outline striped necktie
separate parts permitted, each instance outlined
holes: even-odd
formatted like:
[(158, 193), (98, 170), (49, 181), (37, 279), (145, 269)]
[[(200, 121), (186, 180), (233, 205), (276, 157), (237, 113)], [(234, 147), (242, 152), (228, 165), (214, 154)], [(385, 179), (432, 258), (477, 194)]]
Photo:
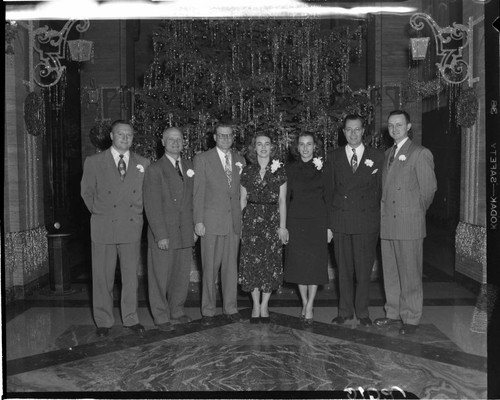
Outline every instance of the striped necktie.
[(394, 144), (391, 151), (389, 161), (389, 167), (391, 166), (394, 160), (397, 149), (397, 144)]
[(225, 163), (224, 170), (227, 177), (229, 187), (231, 187), (232, 179), (231, 168), (228, 154), (226, 154), (225, 157)]

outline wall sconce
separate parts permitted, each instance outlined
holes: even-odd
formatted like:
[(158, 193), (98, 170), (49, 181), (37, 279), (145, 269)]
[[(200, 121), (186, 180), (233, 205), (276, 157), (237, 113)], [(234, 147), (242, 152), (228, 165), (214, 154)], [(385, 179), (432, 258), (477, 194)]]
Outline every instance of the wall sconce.
[[(472, 87), (474, 82), (480, 81), (478, 77), (473, 78), (473, 34), (474, 26), (483, 20), (484, 15), (475, 20), (469, 16), (468, 25), (454, 23), (450, 26), (442, 28), (428, 15), (424, 13), (416, 13), (411, 16), (410, 20), (410, 24), (412, 28), (418, 31), (424, 29), (424, 21), (428, 24), (432, 30), (436, 45), (436, 52), (437, 56), (442, 58), (436, 64), (443, 79), (450, 84), (460, 84), (468, 80), (469, 87)], [(450, 44), (452, 40), (462, 41), (462, 44), (457, 49), (451, 48), (447, 48), (443, 45)], [(469, 48), (468, 55), (468, 62), (463, 57), (463, 50), (468, 47)], [(412, 57), (413, 55), (413, 44), (410, 40), (410, 46), (412, 46)], [(423, 58), (413, 58), (418, 60)]]
[[(60, 31), (53, 30), (46, 26), (40, 27), (34, 30), (33, 21), (26, 23), (19, 21), (18, 23), (28, 31), (29, 37), (29, 72), (30, 76), (28, 84), (31, 92), (34, 81), (38, 86), (46, 88), (54, 86), (59, 82), (65, 71), (66, 67), (61, 64), (61, 60), (66, 58), (67, 45), (69, 48), (69, 59), (76, 61), (87, 61), (90, 59), (93, 47), (92, 42), (80, 40), (72, 41), (67, 40), (68, 35), (73, 26), (79, 21), (77, 20), (69, 20)], [(90, 25), (89, 20), (81, 20), (76, 26), (76, 30), (81, 33), (87, 31)], [(34, 54), (38, 54), (38, 60), (35, 65)]]
[(428, 37), (424, 37), (422, 38), (411, 38), (410, 41), (410, 45), (412, 57), (413, 60), (422, 60), (426, 58), (427, 50), (430, 38)]

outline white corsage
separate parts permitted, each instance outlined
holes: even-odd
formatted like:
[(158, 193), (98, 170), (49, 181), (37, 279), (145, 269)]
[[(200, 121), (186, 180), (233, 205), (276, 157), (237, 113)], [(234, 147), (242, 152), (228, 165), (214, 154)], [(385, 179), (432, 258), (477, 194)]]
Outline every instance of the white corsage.
[(239, 166), (239, 174), (241, 175), (243, 167), (242, 163), (240, 162), (236, 162), (235, 164), (238, 168)]
[(271, 164), (270, 171), (271, 169), (271, 173), (275, 173), (279, 168), (283, 166), (283, 163), (278, 160), (274, 159)]
[(144, 173), (144, 168), (141, 164), (137, 164), (137, 166), (136, 166), (138, 170), (140, 173)]
[(313, 159), (313, 163), (315, 166), (317, 170), (321, 170), (323, 166), (323, 164), (322, 157), (316, 157), (314, 158)]
[(369, 167), (372, 167), (374, 163), (372, 160), (368, 159), (366, 159), (364, 163), (366, 165)]
[(373, 174), (377, 173), (378, 169), (376, 169), (371, 173)]
[(186, 172), (186, 173), (189, 178), (193, 177), (195, 173), (192, 169), (188, 169)]
[(403, 154), (399, 156), (398, 159), (398, 160), (403, 161), (407, 160), (406, 159), (406, 156)]

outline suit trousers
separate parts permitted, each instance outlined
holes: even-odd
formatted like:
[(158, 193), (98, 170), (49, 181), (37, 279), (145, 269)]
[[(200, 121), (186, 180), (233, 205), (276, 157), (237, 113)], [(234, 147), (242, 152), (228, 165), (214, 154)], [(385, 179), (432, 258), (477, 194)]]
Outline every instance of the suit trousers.
[(423, 287), (422, 282), (423, 260), (423, 239), (407, 240), (391, 240), (381, 239), (381, 245), (383, 268), (384, 284), (386, 299), (385, 309), (387, 317), (393, 319), (400, 319), (405, 323), (418, 325), (422, 314), (423, 302)]
[(221, 278), (223, 302), (223, 313), (229, 315), (238, 312), (237, 305), (237, 264), (238, 248), (240, 237), (232, 231), (227, 235), (219, 235), (207, 234), (201, 238), (201, 248), (203, 281), (202, 290), (202, 316), (214, 316), (216, 311), (216, 281), (219, 271), (221, 272)]
[(364, 318), (369, 317), (369, 297), (370, 279), (371, 273), (376, 256), (376, 246), (378, 238), (378, 233), (349, 234), (334, 232), (333, 236), (336, 262), (338, 267), (339, 281), (339, 306), (338, 315), (345, 318), (352, 318), (355, 310), (357, 318)]
[(148, 248), (148, 283), (149, 299), (151, 311), (156, 325), (169, 322), (170, 318), (178, 318), (184, 315), (184, 304), (186, 300), (189, 287), (192, 256), (192, 247), (179, 249), (160, 250), (154, 243), (154, 247)]
[(130, 326), (139, 323), (137, 312), (138, 296), (138, 278), (137, 276), (140, 259), (140, 241), (132, 243), (116, 244), (105, 244), (92, 242), (92, 282), (94, 319), (97, 327), (104, 327), (108, 328), (112, 327), (114, 323), (113, 306), (113, 291), (114, 281), (117, 259), (118, 256), (120, 260), (120, 268), (122, 284), (121, 297), (121, 311), (122, 321), (124, 326)]

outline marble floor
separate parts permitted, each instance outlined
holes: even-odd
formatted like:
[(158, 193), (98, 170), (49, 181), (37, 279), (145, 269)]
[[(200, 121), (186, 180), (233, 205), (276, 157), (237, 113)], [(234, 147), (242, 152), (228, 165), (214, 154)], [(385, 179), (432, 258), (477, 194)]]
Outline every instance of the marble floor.
[[(401, 337), (397, 328), (362, 327), (355, 321), (344, 326), (331, 325), (330, 320), (337, 315), (334, 281), (318, 292), (313, 326), (307, 328), (299, 321), (299, 299), (293, 287), (285, 287), (271, 298), (271, 324), (249, 324), (250, 299), (241, 292), (238, 303), (245, 322), (231, 323), (219, 316), (213, 326), (203, 326), (200, 321), (198, 284), (191, 284), (186, 311), (193, 321), (166, 333), (155, 330), (144, 293), (140, 293), (140, 320), (147, 329), (144, 335), (136, 335), (121, 326), (117, 302), (115, 309), (116, 324), (107, 338), (97, 338), (91, 314), (89, 290), (86, 283), (73, 283), (74, 294), (66, 296), (56, 296), (43, 289), (29, 298), (6, 307), (4, 330), (4, 395), (8, 397), (117, 397), (211, 397), (231, 392), (255, 398), (272, 390), (272, 397), (303, 397), (354, 398), (374, 392), (377, 399), (384, 393), (416, 398), (487, 399), (487, 362), (486, 335), (476, 294), (436, 271), (426, 273), (424, 281), (424, 316), (415, 336)], [(383, 316), (383, 292), (379, 281), (373, 281), (370, 290), (370, 311), (372, 319)]]

